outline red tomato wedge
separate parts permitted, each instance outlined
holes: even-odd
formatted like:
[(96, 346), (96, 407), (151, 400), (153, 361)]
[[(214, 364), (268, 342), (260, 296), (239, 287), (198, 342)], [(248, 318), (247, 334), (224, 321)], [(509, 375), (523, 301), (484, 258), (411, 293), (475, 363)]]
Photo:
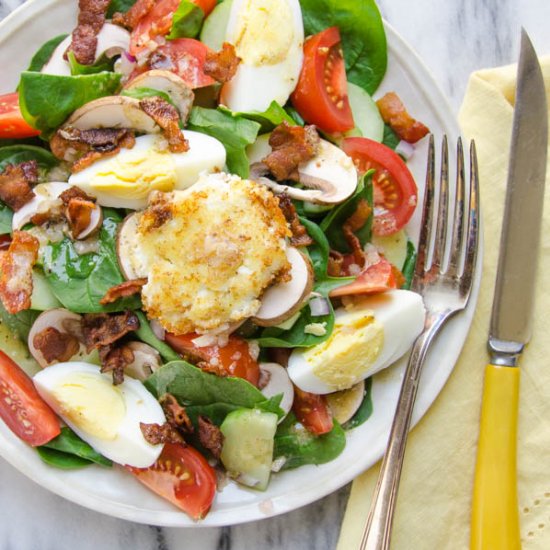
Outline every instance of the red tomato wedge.
[(205, 16), (208, 16), (216, 6), (217, 4), (217, 0), (191, 0), (193, 3), (200, 7), (205, 14)]
[(370, 266), (358, 275), (354, 281), (346, 285), (334, 289), (329, 293), (330, 297), (336, 297), (357, 294), (373, 294), (396, 288), (402, 284), (402, 276), (390, 262), (383, 257), (379, 262)]
[(417, 202), (417, 187), (413, 177), (406, 165), (399, 155), (387, 146), (367, 138), (356, 137), (344, 139), (342, 146), (343, 151), (352, 158), (361, 174), (371, 169), (377, 170), (373, 177), (375, 212), (373, 226), (373, 233), (380, 236), (393, 234), (400, 230), (411, 218), (415, 210)]
[(192, 341), (200, 336), (195, 333), (191, 333), (184, 335), (175, 335), (170, 333), (166, 333), (166, 341), (172, 348), (183, 356), (193, 356), (210, 363), (230, 376), (233, 376), (245, 379), (252, 384), (257, 386), (260, 373), (259, 366), (256, 360), (251, 356), (248, 342), (243, 339), (236, 336), (230, 336), (227, 345), (222, 347), (215, 345), (199, 347)]
[(314, 124), (324, 131), (330, 133), (342, 133), (354, 128), (354, 121), (347, 93), (347, 83), (339, 29), (334, 26), (307, 39), (304, 45), (304, 60), (299, 80), (296, 88), (291, 97), (292, 104), (307, 123)]
[(60, 422), (55, 414), (38, 393), (30, 377), (10, 358), (4, 352), (0, 351), (0, 416), (6, 424), (20, 439), (33, 446), (37, 446), (45, 444), (60, 434)]
[(196, 520), (204, 518), (209, 511), (216, 492), (216, 475), (214, 470), (200, 453), (192, 447), (178, 444), (166, 443), (160, 457), (151, 467), (143, 469), (127, 466), (126, 467), (141, 483), (185, 512), (192, 518)]
[(294, 400), (292, 409), (298, 420), (307, 430), (316, 435), (321, 435), (330, 432), (333, 427), (333, 420), (324, 397), (322, 396), (303, 391), (294, 386)]
[(18, 93), (14, 92), (6, 95), (0, 96), (0, 139), (17, 139), (37, 136), (41, 133), (29, 125), (24, 119), (21, 113), (19, 105)]
[(216, 82), (213, 78), (204, 73), (203, 68), (206, 59), (206, 55), (209, 50), (207, 46), (197, 40), (188, 38), (182, 38), (169, 41), (164, 45), (157, 48), (149, 58), (146, 64), (134, 71), (129, 80), (150, 69), (162, 69), (171, 71), (181, 77), (189, 87), (193, 89), (212, 85)]

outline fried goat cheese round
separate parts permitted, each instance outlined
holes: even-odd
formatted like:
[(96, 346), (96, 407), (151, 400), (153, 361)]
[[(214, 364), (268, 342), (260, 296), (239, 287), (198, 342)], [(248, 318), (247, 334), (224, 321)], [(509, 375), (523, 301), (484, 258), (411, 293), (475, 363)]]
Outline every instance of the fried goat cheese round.
[(147, 277), (148, 281), (142, 290), (143, 306), (150, 318), (157, 319), (165, 329), (176, 334), (218, 332), (226, 330), (232, 324), (252, 316), (259, 310), (261, 294), (272, 284), (289, 279), (290, 265), (286, 257), (286, 237), (290, 236), (288, 225), (276, 199), (268, 189), (256, 183), (223, 173), (202, 176), (196, 184), (184, 191), (152, 192), (147, 209), (127, 221), (119, 236), (119, 260), (128, 277)]

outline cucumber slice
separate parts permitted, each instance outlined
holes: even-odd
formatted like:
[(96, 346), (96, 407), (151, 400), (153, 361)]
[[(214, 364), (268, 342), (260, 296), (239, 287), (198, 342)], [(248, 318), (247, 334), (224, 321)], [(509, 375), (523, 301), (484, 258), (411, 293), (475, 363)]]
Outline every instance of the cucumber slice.
[(222, 49), (222, 45), (225, 40), (227, 26), (232, 5), (232, 0), (226, 0), (217, 5), (204, 22), (200, 36), (200, 41), (213, 50), (218, 51)]
[(361, 136), (380, 142), (382, 141), (384, 134), (384, 123), (379, 112), (377, 105), (370, 95), (362, 88), (348, 81), (348, 96), (356, 127), (346, 134), (346, 137), (353, 137), (357, 136), (359, 131)]
[(388, 261), (389, 261), (399, 269), (402, 270), (407, 256), (407, 246), (408, 238), (406, 233), (403, 229), (394, 234), (386, 236), (381, 236), (373, 235), (372, 240), (372, 244), (376, 246), (384, 255)]
[(45, 277), (39, 270), (35, 269), (33, 272), (33, 291), (31, 297), (31, 309), (39, 311), (44, 311), (55, 308), (62, 307), (62, 305), (55, 296), (51, 290)]
[(220, 459), (230, 475), (243, 484), (261, 490), (265, 490), (269, 480), (273, 458), (274, 438), (277, 427), (278, 418), (276, 414), (261, 411), (257, 409), (239, 409), (230, 413), (225, 419), (220, 428), (224, 436), (224, 441)]

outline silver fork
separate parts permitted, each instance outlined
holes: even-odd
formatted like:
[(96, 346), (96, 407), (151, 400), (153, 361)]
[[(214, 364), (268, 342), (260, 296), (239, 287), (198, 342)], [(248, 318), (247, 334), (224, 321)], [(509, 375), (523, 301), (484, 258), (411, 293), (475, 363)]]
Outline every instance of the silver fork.
[[(479, 237), (479, 187), (477, 161), (474, 141), (470, 148), (470, 184), (466, 190), (463, 147), (460, 138), (457, 144), (456, 189), (454, 207), (450, 204), (448, 147), (446, 136), (443, 140), (438, 202), (435, 206), (435, 154), (434, 139), (430, 136), (425, 195), (417, 261), (411, 289), (422, 295), (427, 312), (424, 330), (414, 344), (404, 377), (384, 458), (360, 545), (360, 550), (384, 550), (389, 548), (393, 517), (408, 433), (419, 380), (426, 353), (435, 336), (449, 318), (466, 307), (471, 293), (475, 270)], [(452, 236), (448, 239), (448, 225), (452, 225)]]

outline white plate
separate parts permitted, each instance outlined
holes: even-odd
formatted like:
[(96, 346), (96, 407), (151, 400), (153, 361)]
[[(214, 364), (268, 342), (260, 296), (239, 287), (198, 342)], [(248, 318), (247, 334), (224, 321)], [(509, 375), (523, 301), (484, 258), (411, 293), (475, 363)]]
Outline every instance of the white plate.
[[(260, 519), (289, 511), (312, 502), (338, 489), (378, 461), (383, 454), (404, 367), (403, 362), (374, 378), (373, 393), (374, 413), (365, 424), (349, 433), (346, 449), (336, 460), (321, 466), (308, 466), (274, 475), (267, 491), (262, 493), (230, 484), (218, 495), (208, 516), (198, 524), (140, 485), (131, 475), (118, 468), (110, 470), (94, 467), (76, 471), (62, 471), (44, 465), (35, 451), (20, 441), (0, 421), (0, 454), (15, 467), (42, 486), (69, 500), (99, 512), (132, 521), (163, 526), (222, 526)], [(47, 40), (59, 34), (71, 31), (76, 20), (76, 0), (31, 0), (0, 23), (0, 58), (4, 67), (0, 93), (6, 93), (15, 89), (20, 71), (25, 69), (33, 52)], [(459, 136), (459, 129), (450, 108), (431, 75), (416, 55), (391, 27), (387, 26), (389, 49), (389, 70), (376, 96), (395, 90), (403, 99), (410, 112), (426, 123), (438, 139), (445, 133), (453, 144)], [(438, 340), (425, 368), (413, 419), (415, 423), (422, 417), (440, 392), (455, 364), (469, 329), (476, 301), (480, 275), (479, 270), (474, 295), (466, 312), (454, 318)], [(418, 183), (422, 188), (425, 174), (426, 143), (421, 143), (409, 165)], [(420, 211), (411, 222), (412, 236), (418, 233)]]

